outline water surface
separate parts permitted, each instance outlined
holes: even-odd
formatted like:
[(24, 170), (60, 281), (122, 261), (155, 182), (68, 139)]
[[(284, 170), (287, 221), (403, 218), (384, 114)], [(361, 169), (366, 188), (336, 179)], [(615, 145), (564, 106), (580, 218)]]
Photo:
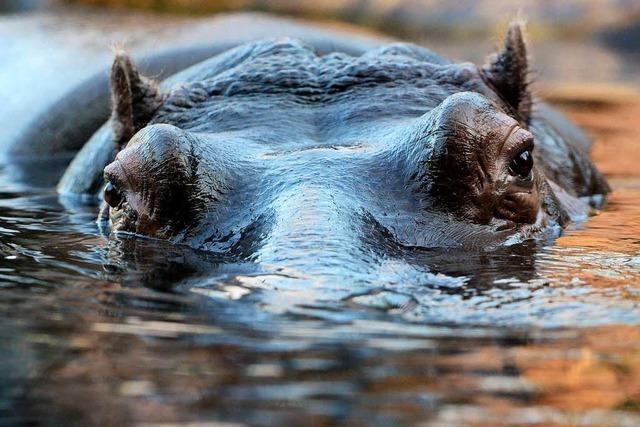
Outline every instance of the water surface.
[(306, 272), (234, 262), (204, 253), (146, 240), (106, 240), (94, 222), (97, 208), (58, 199), (53, 189), (67, 158), (8, 164), (0, 166), (0, 379), (0, 425), (146, 425), (213, 421), (257, 425), (306, 424), (393, 425), (423, 422), (427, 425), (640, 425), (640, 176), (635, 162), (639, 157), (632, 126), (640, 111), (640, 102), (563, 103), (567, 111), (600, 139), (592, 153), (616, 189), (602, 212), (567, 231), (557, 242), (532, 242), (488, 253), (430, 252), (419, 255), (427, 268), (413, 270), (392, 261), (376, 266), (376, 280), (321, 280)]

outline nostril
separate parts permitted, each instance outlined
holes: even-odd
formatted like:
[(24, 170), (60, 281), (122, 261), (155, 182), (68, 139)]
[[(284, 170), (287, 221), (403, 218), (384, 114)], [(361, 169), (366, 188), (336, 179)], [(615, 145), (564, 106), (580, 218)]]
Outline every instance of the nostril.
[(123, 198), (122, 193), (110, 182), (108, 182), (104, 190), (104, 199), (107, 204), (113, 208), (118, 208), (122, 204)]

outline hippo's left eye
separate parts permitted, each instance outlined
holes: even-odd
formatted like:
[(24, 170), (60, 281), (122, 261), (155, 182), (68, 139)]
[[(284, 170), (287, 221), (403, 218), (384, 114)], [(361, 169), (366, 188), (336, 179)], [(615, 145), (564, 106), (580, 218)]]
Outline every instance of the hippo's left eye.
[(509, 165), (509, 173), (513, 176), (518, 177), (522, 179), (526, 179), (530, 178), (531, 173), (533, 166), (533, 157), (530, 149), (525, 149), (517, 154), (511, 161)]
[(104, 190), (104, 199), (107, 204), (111, 207), (115, 209), (119, 208), (122, 203), (123, 199), (122, 193), (110, 182), (108, 182)]

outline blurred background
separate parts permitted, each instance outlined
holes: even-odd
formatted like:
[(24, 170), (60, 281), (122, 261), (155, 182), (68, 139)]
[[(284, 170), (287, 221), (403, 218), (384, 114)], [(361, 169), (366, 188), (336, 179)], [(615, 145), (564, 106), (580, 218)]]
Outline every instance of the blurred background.
[(320, 37), (328, 31), (351, 36), (385, 36), (419, 43), (455, 60), (481, 63), (500, 44), (508, 22), (518, 16), (526, 20), (534, 91), (550, 100), (570, 97), (628, 99), (640, 85), (640, 0), (516, 0), (465, 0), (452, 2), (445, 0), (337, 0), (317, 1), (273, 0), (0, 0), (0, 44), (3, 48), (3, 59), (0, 63), (0, 125), (4, 131), (0, 138), (0, 154), (23, 128), (27, 128), (36, 108), (46, 112), (47, 104), (69, 92), (76, 85), (109, 66), (113, 45), (123, 46), (137, 58), (159, 50), (214, 41), (238, 42), (281, 34), (298, 36), (301, 27), (308, 28)]
[(6, 13), (23, 13), (29, 11), (44, 13), (61, 13), (82, 10), (89, 14), (109, 10), (116, 16), (134, 10), (143, 15), (172, 14), (190, 17), (241, 11), (266, 12), (314, 20), (344, 22), (372, 29), (393, 36), (427, 45), (459, 59), (480, 61), (499, 39), (508, 21), (516, 16), (523, 16), (528, 22), (529, 38), (533, 41), (536, 69), (547, 80), (569, 79), (584, 81), (638, 81), (637, 69), (640, 62), (640, 0), (515, 0), (465, 0), (452, 2), (447, 0), (336, 0), (314, 1), (278, 0), (2, 0), (0, 10)]

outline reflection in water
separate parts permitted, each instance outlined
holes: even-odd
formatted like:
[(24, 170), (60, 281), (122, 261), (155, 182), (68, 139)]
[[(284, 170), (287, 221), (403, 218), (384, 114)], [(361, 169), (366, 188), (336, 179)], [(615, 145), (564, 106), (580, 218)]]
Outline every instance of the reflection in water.
[[(565, 234), (553, 245), (548, 242), (529, 243), (488, 253), (425, 251), (399, 262), (391, 258), (367, 269), (346, 284), (276, 267), (239, 262), (150, 240), (105, 241), (94, 224), (97, 207), (79, 207), (67, 200), (62, 204), (52, 192), (60, 166), (6, 165), (0, 171), (0, 378), (0, 424), (126, 425), (140, 423), (224, 421), (263, 425), (344, 423), (384, 425), (424, 422), (428, 425), (640, 425), (640, 312), (637, 307), (640, 288), (640, 178), (629, 160), (610, 161), (631, 143), (631, 117), (637, 117), (640, 104), (590, 106), (572, 105), (569, 112), (601, 138), (593, 153), (617, 189), (603, 212)], [(612, 108), (620, 121), (610, 124)]]

